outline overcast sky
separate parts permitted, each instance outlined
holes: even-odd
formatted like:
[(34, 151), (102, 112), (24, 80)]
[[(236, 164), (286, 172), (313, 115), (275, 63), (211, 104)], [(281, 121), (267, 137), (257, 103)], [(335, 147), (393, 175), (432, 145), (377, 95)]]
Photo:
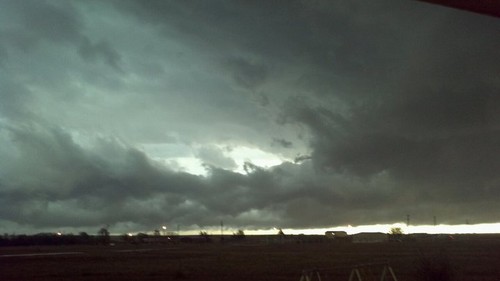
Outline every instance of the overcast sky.
[(108, 224), (111, 232), (149, 231), (163, 225), (179, 225), (183, 229), (203, 229), (218, 225), (222, 219), (227, 226), (241, 229), (302, 228), (401, 222), (411, 213), (413, 223), (431, 223), (434, 215), (443, 223), (500, 222), (500, 19), (413, 1), (148, 1), (136, 0), (84, 1), (0, 0), (0, 232), (79, 231), (93, 233)]

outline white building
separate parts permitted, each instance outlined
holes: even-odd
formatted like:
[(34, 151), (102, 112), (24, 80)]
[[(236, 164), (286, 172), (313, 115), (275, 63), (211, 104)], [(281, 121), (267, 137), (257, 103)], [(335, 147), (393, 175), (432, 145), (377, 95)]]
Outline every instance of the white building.
[(327, 231), (326, 230), (325, 235), (327, 238), (336, 239), (344, 239), (348, 238), (348, 234), (344, 231)]

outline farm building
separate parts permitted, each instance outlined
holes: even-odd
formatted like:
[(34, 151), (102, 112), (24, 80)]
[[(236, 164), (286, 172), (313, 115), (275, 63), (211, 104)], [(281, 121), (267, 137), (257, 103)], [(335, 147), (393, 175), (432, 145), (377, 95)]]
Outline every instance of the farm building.
[(376, 232), (364, 232), (352, 235), (352, 241), (355, 243), (374, 243), (387, 242), (388, 240), (388, 234), (384, 233)]
[(344, 231), (326, 231), (325, 234), (326, 237), (332, 239), (341, 240), (345, 240), (349, 238), (348, 234)]

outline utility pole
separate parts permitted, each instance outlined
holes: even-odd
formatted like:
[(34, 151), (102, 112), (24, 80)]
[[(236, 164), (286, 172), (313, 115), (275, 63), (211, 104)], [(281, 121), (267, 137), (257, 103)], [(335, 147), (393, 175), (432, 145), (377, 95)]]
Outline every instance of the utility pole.
[(410, 223), (410, 216), (408, 213), (406, 217), (407, 217), (407, 227), (409, 227)]
[(437, 220), (435, 215), (433, 218), (433, 223), (435, 227), (437, 224)]

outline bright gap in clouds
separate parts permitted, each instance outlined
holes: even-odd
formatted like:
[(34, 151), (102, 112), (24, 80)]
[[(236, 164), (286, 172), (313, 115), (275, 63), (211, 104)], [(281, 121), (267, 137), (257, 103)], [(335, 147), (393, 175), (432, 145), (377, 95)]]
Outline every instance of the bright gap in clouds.
[[(164, 144), (144, 144), (140, 145), (140, 149), (146, 153), (150, 158), (163, 164), (174, 171), (181, 171), (196, 175), (207, 176), (207, 170), (202, 160), (196, 156), (196, 151), (200, 147), (192, 147), (187, 145), (163, 143)], [(291, 160), (256, 148), (252, 148), (244, 146), (234, 146), (228, 149), (223, 146), (215, 145), (222, 152), (224, 157), (232, 159), (238, 165), (232, 171), (245, 174), (244, 166), (245, 162), (249, 162), (257, 166), (264, 168), (269, 168)]]
[[(299, 229), (283, 228), (282, 231), (287, 235), (324, 235), (326, 231), (345, 231), (350, 235), (366, 232), (370, 232), (389, 233), (393, 227), (400, 227), (404, 234), (418, 234), (422, 233), (431, 234), (500, 234), (500, 223), (469, 224), (455, 225), (411, 225), (408, 227), (402, 223), (397, 223), (393, 224), (378, 224), (374, 225), (346, 226), (327, 227), (323, 228)], [(220, 235), (221, 231), (220, 227), (200, 228), (194, 224), (190, 226), (185, 226), (180, 228), (179, 235), (199, 235), (200, 231), (205, 231), (210, 235)], [(278, 227), (267, 229), (249, 229), (241, 228), (246, 235), (276, 235), (280, 231)], [(87, 230), (83, 229), (61, 228), (56, 230), (65, 233), (76, 233)], [(231, 235), (237, 232), (239, 228), (224, 227), (223, 231), (224, 235)], [(115, 227), (120, 229), (127, 228), (135, 228), (135, 225), (116, 225)], [(136, 234), (140, 232), (153, 234), (153, 230), (144, 230), (132, 233)], [(177, 233), (175, 229), (167, 225), (169, 232)], [(123, 232), (118, 232), (113, 235), (121, 235)], [(165, 225), (166, 224), (159, 224), (159, 228)], [(16, 229), (23, 229), (18, 227)]]
[(232, 158), (237, 163), (238, 167), (235, 171), (241, 173), (245, 173), (244, 168), (244, 163), (249, 162), (260, 167), (267, 168), (278, 165), (284, 162), (289, 160), (282, 158), (274, 154), (269, 153), (256, 148), (252, 148), (242, 146), (238, 147), (235, 147), (232, 151), (228, 152), (228, 156)]

